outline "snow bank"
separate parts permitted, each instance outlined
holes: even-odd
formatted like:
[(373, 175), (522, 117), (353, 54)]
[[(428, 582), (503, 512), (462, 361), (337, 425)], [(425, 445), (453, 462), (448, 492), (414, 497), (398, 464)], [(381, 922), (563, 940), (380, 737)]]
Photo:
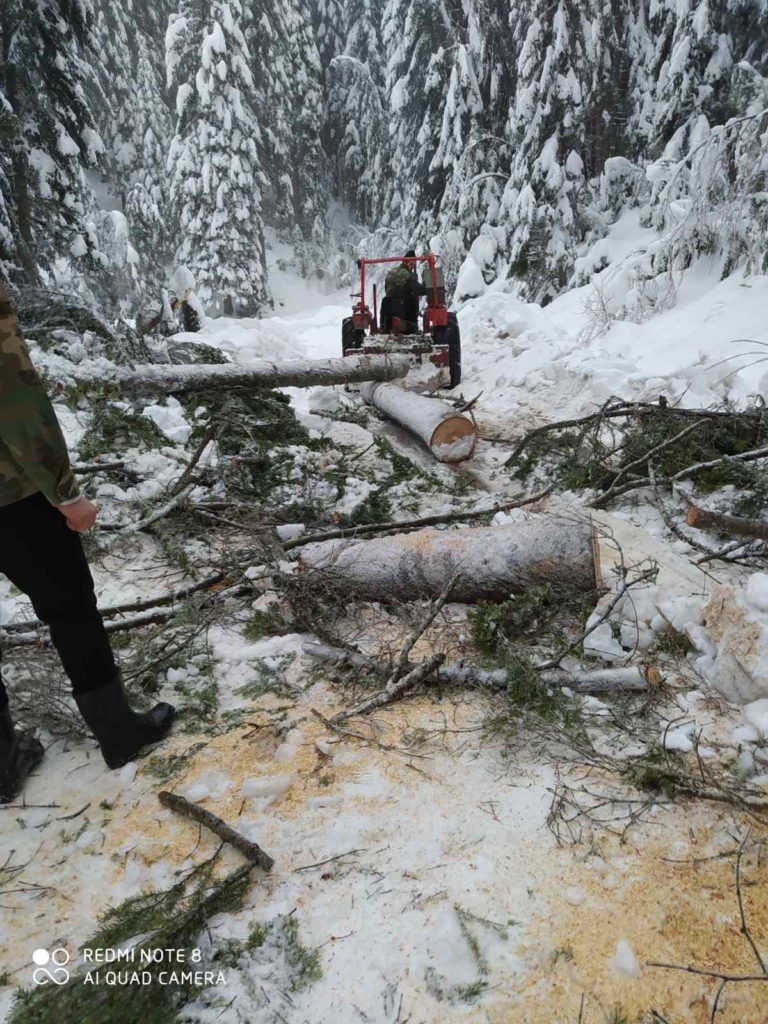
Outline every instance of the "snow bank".
[[(593, 275), (591, 283), (561, 295), (544, 309), (497, 290), (467, 301), (458, 313), (463, 336), (464, 384), (467, 393), (483, 392), (483, 411), (530, 427), (532, 418), (547, 421), (587, 413), (615, 395), (625, 399), (656, 400), (660, 394), (687, 407), (702, 407), (728, 400), (740, 405), (768, 388), (768, 365), (745, 353), (759, 351), (759, 343), (768, 344), (768, 323), (764, 313), (768, 299), (768, 276), (746, 277), (738, 272), (722, 280), (720, 264), (703, 258), (688, 270), (655, 278), (647, 277), (653, 236), (639, 225), (636, 211), (630, 211), (614, 225), (609, 236), (598, 243), (599, 252), (592, 253), (595, 265), (611, 260), (607, 268)], [(467, 295), (473, 275), (467, 270)]]

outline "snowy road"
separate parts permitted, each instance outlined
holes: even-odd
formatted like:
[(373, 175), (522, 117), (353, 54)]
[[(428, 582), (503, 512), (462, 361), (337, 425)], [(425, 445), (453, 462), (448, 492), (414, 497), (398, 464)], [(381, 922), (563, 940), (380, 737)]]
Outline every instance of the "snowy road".
[[(176, 732), (161, 754), (179, 757), (169, 785), (215, 812), (274, 856), (276, 868), (250, 889), (243, 911), (214, 917), (201, 944), (245, 939), (253, 927), (294, 917), (302, 947), (314, 951), (321, 976), (309, 980), (297, 973), (297, 954), (275, 940), (235, 960), (223, 989), (210, 989), (182, 1012), (184, 1024), (209, 1024), (222, 1019), (254, 1024), (548, 1024), (579, 1019), (584, 997), (583, 1024), (602, 1024), (618, 1006), (630, 1020), (657, 1007), (674, 1024), (709, 1020), (699, 980), (646, 969), (646, 959), (730, 963), (743, 970), (730, 860), (714, 856), (733, 848), (733, 815), (703, 804), (662, 807), (625, 842), (598, 828), (582, 846), (560, 849), (546, 824), (558, 778), (552, 763), (484, 728), (488, 703), (475, 695), (443, 694), (404, 701), (371, 720), (371, 742), (334, 734), (309, 712), (335, 713), (346, 698), (330, 682), (311, 674), (302, 634), (245, 640), (245, 617), (215, 626), (208, 637), (221, 717), (247, 707), (248, 724), (215, 733)], [(158, 779), (145, 761), (108, 773), (91, 743), (48, 737), (46, 761), (25, 791), (26, 806), (4, 810), (0, 860), (10, 877), (0, 927), (0, 961), (13, 984), (30, 984), (32, 949), (62, 946), (75, 954), (103, 909), (151, 888), (164, 889), (217, 848), (212, 837), (157, 804)], [(651, 351), (653, 341), (675, 372), (662, 382), (675, 393), (688, 386), (697, 402), (723, 386), (705, 364), (690, 361), (690, 347), (672, 353), (652, 336), (673, 327), (616, 324), (617, 335), (636, 329), (647, 349), (622, 352), (623, 342), (610, 336), (585, 341), (579, 299), (562, 300), (543, 311), (493, 293), (463, 309), (465, 395), (483, 392), (478, 416), (511, 436), (533, 421), (592, 406), (614, 390), (641, 395), (660, 386)], [(239, 360), (336, 356), (346, 296), (313, 297), (314, 308), (302, 311), (294, 287), (295, 306), (264, 320), (214, 320), (199, 337)], [(159, 549), (145, 537), (97, 570), (100, 593), (111, 601), (164, 587)], [(693, 282), (673, 319), (705, 348), (723, 328), (719, 303), (740, 285)], [(714, 715), (708, 696), (691, 691), (667, 713), (712, 733), (712, 746), (732, 750), (738, 714)], [(755, 993), (744, 986), (722, 1006), (720, 1024), (760, 1024)], [(733, 330), (765, 331), (756, 311), (765, 289), (759, 280), (734, 314)], [(242, 690), (277, 675), (289, 689), (291, 727), (272, 728), (286, 699), (277, 692), (245, 698)], [(504, 448), (485, 446), (477, 462), (498, 495), (520, 486), (496, 470)], [(420, 513), (454, 498), (452, 473), (432, 464), (440, 486), (417, 494)], [(297, 410), (315, 430), (328, 431), (330, 421), (308, 412), (330, 396), (291, 390)], [(192, 660), (168, 671), (163, 695), (173, 697), (172, 684), (194, 686), (201, 668)], [(466, 610), (454, 605), (444, 624), (460, 650), (467, 631)], [(357, 425), (336, 425), (334, 436), (364, 451), (372, 435)], [(756, 929), (768, 935), (768, 903), (755, 895), (750, 905)], [(606, 709), (598, 701), (584, 702), (591, 729), (598, 730)], [(719, 899), (702, 901), (702, 881), (690, 864), (707, 857), (706, 888)], [(369, 493), (350, 471), (345, 502)], [(757, 379), (735, 377), (724, 386), (743, 392)], [(0, 1019), (11, 1005), (12, 987), (0, 989)], [(161, 408), (168, 429), (179, 429), (170, 404)], [(221, 867), (235, 868), (240, 858), (225, 850)], [(179, 462), (166, 455), (169, 481)]]

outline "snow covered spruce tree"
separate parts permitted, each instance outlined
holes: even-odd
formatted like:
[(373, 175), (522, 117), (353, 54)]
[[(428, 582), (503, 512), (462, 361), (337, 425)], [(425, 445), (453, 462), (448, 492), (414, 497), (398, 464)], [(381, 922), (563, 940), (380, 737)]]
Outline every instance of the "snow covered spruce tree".
[(311, 17), (315, 40), (322, 69), (328, 68), (334, 58), (343, 52), (344, 44), (345, 10), (345, 3), (341, 0), (312, 0), (311, 7)]
[(457, 43), (445, 53), (450, 69), (439, 137), (429, 170), (431, 181), (443, 179), (444, 184), (434, 217), (434, 231), (441, 231), (434, 244), (444, 255), (444, 267), (449, 284), (456, 280), (460, 263), (469, 242), (478, 232), (485, 217), (495, 216), (498, 206), (499, 187), (495, 160), (489, 164), (486, 143), (490, 134), (483, 115), (484, 105), (471, 51), (464, 43)]
[(95, 166), (104, 150), (85, 89), (93, 75), (86, 56), (92, 12), (89, 0), (40, 0), (32, 5), (23, 0), (5, 0), (0, 7), (0, 78), (3, 151), (3, 173), (9, 190), (4, 199), (5, 243), (13, 252), (6, 251), (3, 262), (15, 265), (28, 283), (38, 284), (42, 270), (49, 271), (56, 259), (79, 261), (88, 256), (94, 242), (86, 220), (92, 195), (82, 169)]
[(396, 219), (394, 224), (404, 241), (416, 245), (428, 245), (437, 223), (436, 216), (445, 187), (447, 175), (442, 163), (433, 166), (433, 158), (440, 142), (446, 93), (449, 86), (452, 62), (449, 51), (455, 42), (455, 29), (445, 0), (388, 0), (384, 13), (383, 26), (384, 47), (388, 57), (386, 85), (389, 101), (391, 168)]
[(510, 275), (518, 280), (521, 293), (546, 302), (565, 285), (572, 267), (575, 243), (580, 229), (577, 210), (578, 193), (584, 187), (583, 156), (584, 98), (583, 78), (579, 77), (584, 52), (581, 20), (571, 4), (560, 0), (550, 21), (547, 17), (547, 3), (538, 0), (532, 5), (518, 60), (518, 77), (514, 105), (510, 112), (508, 129), (514, 154), (511, 174), (503, 202), (508, 218)]
[(768, 227), (768, 205), (765, 201), (768, 82), (753, 61), (763, 68), (768, 40), (768, 7), (760, 0), (734, 0), (726, 6), (688, 0), (672, 9), (668, 5), (655, 9), (649, 21), (651, 38), (644, 65), (640, 65), (647, 98), (643, 106), (651, 114), (644, 125), (651, 155), (657, 158), (647, 171), (652, 185), (650, 223), (665, 236), (654, 262), (657, 269), (682, 268), (699, 255), (721, 254), (727, 272), (743, 259), (750, 270), (765, 268), (766, 252), (762, 240)]
[(327, 116), (324, 138), (326, 149), (333, 159), (335, 181), (337, 192), (361, 222), (374, 225), (387, 214), (385, 199), (387, 192), (385, 185), (389, 176), (389, 137), (384, 88), (386, 70), (381, 33), (384, 0), (353, 0), (346, 7), (346, 28), (343, 53), (330, 61), (327, 71)]
[(382, 184), (385, 180), (388, 133), (386, 116), (381, 94), (366, 63), (346, 54), (334, 58), (328, 70), (328, 117), (326, 133), (326, 144), (333, 157), (334, 180), (337, 194), (362, 223), (373, 225), (382, 209)]
[(99, 89), (99, 126), (107, 148), (107, 170), (110, 188), (117, 198), (126, 218), (126, 226), (131, 248), (137, 256), (135, 287), (158, 297), (164, 279), (165, 267), (172, 254), (167, 226), (168, 216), (168, 192), (165, 166), (168, 146), (172, 135), (171, 111), (167, 103), (162, 42), (170, 8), (167, 0), (151, 4), (143, 0), (127, 0), (119, 5), (103, 0), (96, 0), (94, 35), (96, 43), (94, 60)]
[(249, 99), (253, 81), (244, 31), (248, 15), (242, 0), (212, 0), (202, 4), (197, 0), (182, 0), (177, 13), (171, 16), (166, 40), (168, 85), (175, 93), (177, 122), (168, 157), (171, 210), (179, 240), (176, 261), (190, 268), (202, 300), (219, 306), (227, 313), (256, 311), (268, 301), (261, 202), (261, 195), (265, 182), (259, 158), (260, 130)]
[(313, 37), (309, 7), (305, 0), (288, 0), (282, 4), (285, 28), (287, 33), (290, 74), (290, 106), (288, 116), (288, 171), (291, 181), (293, 224), (292, 239), (297, 253), (299, 269), (308, 276), (322, 266), (327, 233), (326, 214), (330, 177), (328, 162), (320, 142), (324, 117), (324, 101), (321, 63)]

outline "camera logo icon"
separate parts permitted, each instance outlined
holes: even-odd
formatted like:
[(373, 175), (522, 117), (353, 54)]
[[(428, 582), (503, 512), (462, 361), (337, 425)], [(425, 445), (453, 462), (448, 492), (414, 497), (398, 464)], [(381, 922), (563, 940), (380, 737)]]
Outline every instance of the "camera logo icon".
[(58, 947), (50, 951), (44, 948), (37, 948), (32, 955), (33, 964), (37, 965), (32, 975), (34, 984), (39, 985), (45, 985), (51, 983), (58, 985), (64, 985), (69, 981), (70, 973), (66, 966), (69, 962), (70, 956), (67, 950), (62, 947)]

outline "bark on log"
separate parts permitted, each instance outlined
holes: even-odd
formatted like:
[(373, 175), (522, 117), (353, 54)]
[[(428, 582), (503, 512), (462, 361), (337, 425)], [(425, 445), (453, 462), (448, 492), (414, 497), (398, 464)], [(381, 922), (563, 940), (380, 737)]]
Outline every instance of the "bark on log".
[(90, 387), (106, 388), (122, 395), (149, 395), (157, 393), (177, 394), (194, 391), (240, 387), (254, 388), (305, 387), (372, 381), (389, 381), (406, 375), (410, 367), (408, 355), (394, 354), (318, 360), (294, 360), (278, 363), (264, 361), (247, 365), (224, 364), (204, 365), (139, 365), (133, 368), (117, 366), (97, 374), (79, 369), (74, 372), (75, 379), (86, 390)]
[(764, 539), (768, 539), (768, 521), (750, 519), (715, 513), (692, 504), (687, 511), (686, 522), (689, 526), (704, 530), (712, 530), (722, 534)]
[(587, 520), (547, 516), (532, 516), (529, 520), (512, 526), (450, 530), (425, 530), (367, 540), (336, 540), (307, 545), (300, 552), (299, 566), (306, 571), (316, 573), (326, 584), (343, 588), (346, 593), (370, 600), (410, 600), (439, 597), (448, 579), (459, 572), (449, 598), (454, 601), (502, 600), (535, 584), (547, 583), (589, 590), (595, 586), (591, 523)]
[(470, 418), (457, 412), (455, 408), (445, 401), (420, 395), (389, 383), (367, 383), (360, 390), (365, 402), (374, 406), (387, 416), (419, 437), (439, 461), (453, 463), (463, 461), (471, 457), (477, 441), (477, 429)]

